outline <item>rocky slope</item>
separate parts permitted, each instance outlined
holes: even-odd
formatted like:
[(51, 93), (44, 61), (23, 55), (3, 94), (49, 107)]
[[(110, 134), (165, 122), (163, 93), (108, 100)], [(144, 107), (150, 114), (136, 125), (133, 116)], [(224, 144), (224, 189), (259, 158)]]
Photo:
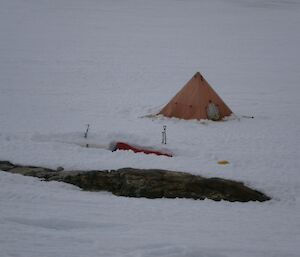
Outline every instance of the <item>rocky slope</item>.
[(157, 198), (176, 198), (209, 199), (217, 201), (224, 200), (233, 202), (236, 201), (242, 202), (253, 201), (266, 201), (271, 199), (268, 196), (258, 191), (245, 186), (242, 182), (238, 182), (220, 178), (206, 178), (189, 174), (188, 173), (154, 169), (150, 169), (146, 170), (142, 169), (125, 168), (117, 170), (105, 171), (65, 171), (61, 168), (55, 170), (39, 167), (16, 165), (6, 161), (0, 161), (0, 170), (30, 176), (37, 177), (46, 181), (59, 181), (69, 183), (78, 186), (84, 190), (95, 191), (108, 191), (119, 196)]

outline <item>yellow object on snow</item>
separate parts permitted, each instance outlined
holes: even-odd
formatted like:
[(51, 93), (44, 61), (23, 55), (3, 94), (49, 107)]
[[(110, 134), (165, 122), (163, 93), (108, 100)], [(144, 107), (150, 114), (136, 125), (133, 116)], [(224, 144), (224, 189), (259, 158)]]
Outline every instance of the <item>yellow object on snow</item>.
[(221, 160), (217, 162), (219, 163), (217, 164), (224, 165), (229, 164), (229, 161), (225, 160)]

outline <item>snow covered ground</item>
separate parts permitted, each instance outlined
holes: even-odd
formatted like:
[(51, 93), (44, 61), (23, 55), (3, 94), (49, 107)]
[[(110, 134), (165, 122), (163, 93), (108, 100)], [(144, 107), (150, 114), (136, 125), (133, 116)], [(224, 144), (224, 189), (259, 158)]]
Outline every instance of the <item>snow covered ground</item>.
[[(0, 256), (184, 256), (300, 256), (300, 250), (300, 145), (300, 88), (300, 0), (213, 0), (195, 1), (155, 0), (151, 1), (137, 0), (116, 1), (74, 0), (0, 0), (0, 159), (22, 164), (39, 165), (51, 168), (62, 166), (66, 169), (111, 169), (125, 167), (160, 168), (190, 172), (211, 177), (215, 176), (241, 180), (271, 196), (273, 200), (266, 203), (235, 203), (183, 200), (118, 198), (107, 193), (89, 193), (61, 183), (43, 183), (36, 179), (0, 172)], [(196, 71), (200, 71), (239, 118), (224, 122), (188, 121), (162, 118), (152, 119), (142, 117), (160, 110)], [(117, 140), (172, 151), (176, 157), (170, 158), (119, 151), (113, 153), (107, 150), (110, 143)], [(162, 125), (167, 125), (168, 144), (164, 146), (160, 144)], [(91, 125), (88, 140), (83, 137), (87, 123)], [(96, 144), (99, 148), (86, 148), (79, 146), (86, 143)], [(217, 160), (228, 160), (231, 164), (224, 166), (217, 165)], [(244, 115), (254, 115), (254, 119), (241, 118)]]

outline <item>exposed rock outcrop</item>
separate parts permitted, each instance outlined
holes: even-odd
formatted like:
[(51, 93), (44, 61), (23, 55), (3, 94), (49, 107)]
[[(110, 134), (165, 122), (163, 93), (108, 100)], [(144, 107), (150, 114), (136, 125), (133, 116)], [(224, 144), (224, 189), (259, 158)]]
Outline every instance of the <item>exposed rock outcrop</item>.
[(59, 171), (38, 167), (15, 165), (9, 162), (4, 161), (0, 162), (0, 170), (24, 175), (37, 177), (49, 182), (53, 180), (69, 183), (78, 186), (84, 190), (95, 191), (108, 191), (119, 196), (157, 198), (189, 198), (202, 200), (206, 198), (218, 201), (220, 200), (245, 202), (250, 201), (266, 201), (271, 199), (268, 196), (256, 190), (251, 189), (240, 182), (219, 178), (206, 178), (182, 172), (178, 172), (154, 169), (150, 169), (146, 170), (142, 169), (125, 168), (117, 170), (107, 171)]

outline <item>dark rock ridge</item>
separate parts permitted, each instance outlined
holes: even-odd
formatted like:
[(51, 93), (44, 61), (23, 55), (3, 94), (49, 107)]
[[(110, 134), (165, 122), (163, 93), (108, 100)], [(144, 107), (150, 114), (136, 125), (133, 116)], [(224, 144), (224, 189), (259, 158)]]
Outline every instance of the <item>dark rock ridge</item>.
[(46, 181), (59, 181), (69, 183), (78, 186), (84, 190), (93, 191), (107, 191), (111, 192), (115, 195), (133, 197), (160, 198), (189, 198), (202, 200), (206, 198), (217, 201), (224, 200), (234, 202), (260, 201), (261, 202), (271, 200), (268, 196), (256, 190), (251, 189), (240, 182), (219, 178), (206, 178), (182, 172), (178, 172), (154, 169), (150, 169), (146, 170), (142, 169), (124, 168), (117, 170), (107, 171), (64, 171), (60, 169), (60, 171), (39, 167), (15, 165), (6, 161), (0, 161), (0, 170), (39, 178)]

